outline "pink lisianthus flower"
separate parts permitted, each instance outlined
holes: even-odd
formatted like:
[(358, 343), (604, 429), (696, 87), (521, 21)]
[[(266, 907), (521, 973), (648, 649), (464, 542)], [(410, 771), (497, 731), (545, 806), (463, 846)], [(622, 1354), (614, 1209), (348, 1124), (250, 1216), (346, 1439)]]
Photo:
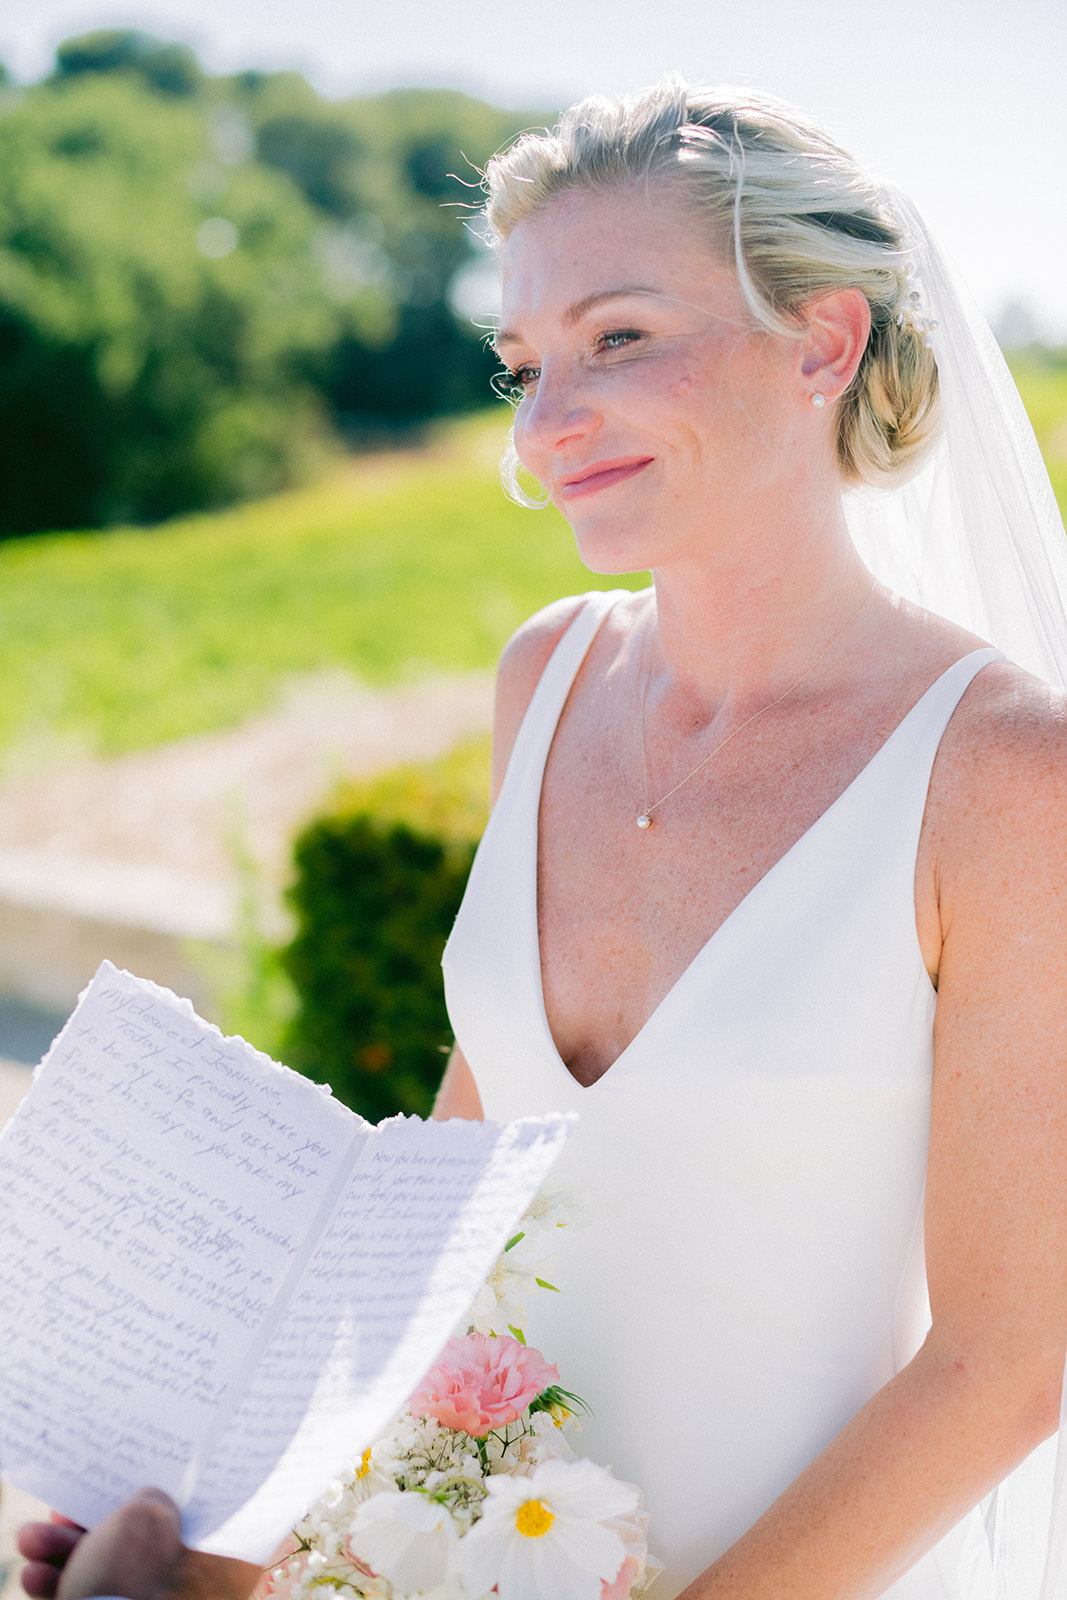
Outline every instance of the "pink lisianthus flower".
[(604, 1524), (619, 1533), (623, 1540), (626, 1556), (614, 1580), (603, 1584), (600, 1600), (629, 1600), (632, 1594), (642, 1595), (662, 1568), (662, 1563), (648, 1552), (647, 1539), (649, 1516), (641, 1504), (631, 1513), (610, 1519)]
[(559, 1370), (539, 1353), (510, 1336), (492, 1336), (475, 1333), (451, 1339), (408, 1403), (413, 1416), (431, 1416), (442, 1425), (478, 1438), (519, 1418), (539, 1393), (559, 1382)]
[(630, 1600), (633, 1584), (637, 1576), (638, 1565), (634, 1557), (627, 1557), (623, 1562), (614, 1581), (602, 1585), (601, 1600)]

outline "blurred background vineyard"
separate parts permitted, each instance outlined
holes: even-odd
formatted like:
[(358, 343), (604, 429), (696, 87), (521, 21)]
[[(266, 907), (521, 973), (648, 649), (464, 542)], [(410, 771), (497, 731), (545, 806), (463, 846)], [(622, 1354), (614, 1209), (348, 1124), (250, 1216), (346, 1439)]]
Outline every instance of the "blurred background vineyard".
[[(456, 90), (407, 90), (327, 100), (295, 71), (206, 74), (189, 48), (129, 30), (68, 40), (47, 79), (26, 87), (0, 81), (0, 713), (0, 800), (60, 766), (111, 762), (243, 724), (275, 706), (294, 682), (340, 672), (379, 691), (445, 674), (488, 673), (507, 634), (539, 604), (593, 584), (554, 511), (534, 519), (502, 498), (495, 469), (510, 415), (488, 388), (494, 364), (471, 317), (486, 301), (487, 255), (464, 210), (477, 200), (477, 169), (496, 148), (552, 111), (502, 111)], [(299, 837), (286, 938), (247, 907), (227, 953), (209, 949), (219, 1020), (323, 1080), (367, 1114), (426, 1110), (449, 1037), (436, 967), (485, 811), (487, 746), (479, 740), (428, 764), (409, 764), (342, 787)], [(1067, 501), (1067, 352), (1041, 343), (1017, 308), (1002, 330), (1062, 507)]]

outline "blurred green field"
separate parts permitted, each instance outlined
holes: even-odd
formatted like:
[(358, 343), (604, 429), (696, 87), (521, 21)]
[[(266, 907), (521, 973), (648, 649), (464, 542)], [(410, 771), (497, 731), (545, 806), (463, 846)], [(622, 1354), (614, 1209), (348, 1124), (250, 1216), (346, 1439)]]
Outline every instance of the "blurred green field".
[[(526, 614), (560, 594), (619, 582), (591, 577), (577, 559), (569, 530), (554, 511), (526, 512), (502, 496), (495, 471), (509, 415), (501, 408), (438, 427), (419, 450), (352, 459), (316, 485), (220, 513), (179, 519), (159, 528), (36, 536), (0, 545), (0, 768), (13, 775), (81, 754), (112, 755), (232, 724), (271, 705), (292, 677), (343, 666), (372, 684), (416, 678), (429, 672), (489, 669), (508, 634)], [(1067, 365), (1019, 359), (1015, 371), (1063, 507), (1067, 505)]]
[(1037, 436), (1062, 513), (1067, 522), (1067, 355), (1061, 352), (1061, 358), (1057, 361), (1022, 354), (1011, 361), (1012, 371)]
[(598, 585), (577, 560), (569, 530), (554, 511), (526, 512), (503, 499), (496, 468), (510, 413), (502, 408), (440, 426), (420, 450), (352, 459), (315, 486), (219, 513), (179, 519), (156, 529), (38, 536), (0, 543), (0, 761), (16, 773), (82, 753), (111, 755), (231, 724), (270, 705), (292, 677), (343, 666), (371, 684), (492, 667), (503, 641), (525, 615), (558, 595)]

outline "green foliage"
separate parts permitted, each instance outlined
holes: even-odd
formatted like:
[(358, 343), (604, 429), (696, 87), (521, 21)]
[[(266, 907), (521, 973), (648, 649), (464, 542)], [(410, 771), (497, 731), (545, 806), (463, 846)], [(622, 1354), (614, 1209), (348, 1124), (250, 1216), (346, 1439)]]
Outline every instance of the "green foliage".
[(344, 218), (356, 210), (359, 204), (357, 165), (362, 152), (361, 142), (353, 131), (316, 107), (314, 114), (282, 113), (266, 117), (257, 128), (259, 156), (264, 163), (286, 173), (311, 203), (329, 215)]
[(1061, 510), (1067, 521), (1067, 349), (1051, 350), (1037, 348), (1018, 353), (1011, 358), (1012, 372), (1038, 439)]
[(456, 93), (412, 91), (341, 103), (322, 101), (298, 73), (206, 77), (189, 49), (131, 30), (103, 30), (64, 43), (49, 81), (0, 101), (0, 512), (0, 535), (58, 527), (143, 522), (266, 492), (298, 479), (340, 433), (356, 436), (484, 402), (493, 364), (476, 331), (450, 310), (450, 287), (476, 247), (454, 209), (471, 194), (457, 178), (517, 130), (518, 120)]
[(280, 486), (305, 465), (320, 426), (317, 403), (304, 375), (309, 360), (337, 337), (337, 313), (315, 262), (315, 219), (287, 182), (259, 165), (217, 170), (225, 193), (192, 193), (212, 151), (203, 117), (186, 101), (161, 98), (132, 77), (85, 72), (52, 91), (29, 93), (0, 119), (0, 438), (0, 531), (156, 518)]
[(180, 97), (190, 96), (200, 88), (201, 74), (197, 58), (191, 49), (178, 43), (166, 42), (136, 30), (99, 30), (64, 42), (57, 48), (54, 81), (59, 82), (89, 73), (100, 74), (126, 73), (136, 77), (144, 84), (162, 94)]
[(296, 994), (282, 963), (282, 948), (264, 933), (266, 902), (261, 872), (238, 831), (230, 840), (231, 858), (237, 870), (239, 887), (234, 924), (227, 945), (189, 940), (183, 945), (186, 958), (202, 975), (213, 1004), (212, 1019), (228, 1034), (238, 1034), (277, 1061), (283, 1059), (287, 1029), (296, 1010)]
[(429, 766), (401, 768), (377, 781), (349, 788), (333, 813), (306, 828), (295, 846), (296, 880), (288, 898), (297, 918), (297, 934), (281, 958), (298, 996), (297, 1010), (283, 1040), (284, 1059), (318, 1081), (329, 1082), (339, 1098), (372, 1121), (400, 1112), (427, 1115), (442, 1073), (450, 1036), (440, 977), (440, 957), (459, 906), (477, 840), (485, 821), (488, 783), (488, 742), (482, 741)]
[(358, 431), (371, 422), (435, 415), (483, 403), (495, 364), (472, 329), (452, 315), (447, 300), (455, 276), (471, 259), (475, 244), (462, 219), (477, 199), (478, 170), (494, 150), (511, 138), (525, 122), (454, 91), (403, 90), (338, 104), (325, 105), (295, 73), (264, 76), (246, 85), (241, 100), (256, 131), (260, 158), (285, 171), (331, 222), (322, 242), (335, 280), (366, 295), (361, 316), (355, 315), (335, 346), (321, 379), (335, 419), (342, 428)]
[[(490, 670), (505, 639), (525, 616), (557, 596), (594, 587), (641, 586), (646, 578), (593, 578), (577, 559), (571, 534), (555, 511), (524, 512), (502, 498), (495, 471), (510, 413), (500, 405), (492, 412), (435, 428), (420, 449), (362, 458), (334, 469), (316, 485), (218, 513), (181, 519), (157, 530), (45, 536), (0, 544), (0, 766), (23, 770), (71, 748), (112, 755), (232, 724), (271, 705), (292, 676), (343, 667), (375, 685), (409, 679), (429, 671)], [(1067, 367), (1052, 366), (1017, 375), (1067, 512)]]

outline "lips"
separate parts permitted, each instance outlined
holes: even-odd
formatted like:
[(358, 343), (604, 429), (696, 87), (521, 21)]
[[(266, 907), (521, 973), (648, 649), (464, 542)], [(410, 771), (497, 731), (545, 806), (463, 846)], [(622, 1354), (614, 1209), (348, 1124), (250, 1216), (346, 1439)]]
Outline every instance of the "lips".
[(561, 498), (567, 501), (594, 494), (634, 477), (645, 469), (651, 462), (652, 457), (634, 457), (600, 461), (562, 481)]

